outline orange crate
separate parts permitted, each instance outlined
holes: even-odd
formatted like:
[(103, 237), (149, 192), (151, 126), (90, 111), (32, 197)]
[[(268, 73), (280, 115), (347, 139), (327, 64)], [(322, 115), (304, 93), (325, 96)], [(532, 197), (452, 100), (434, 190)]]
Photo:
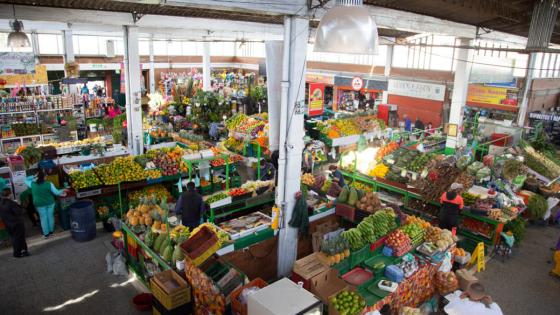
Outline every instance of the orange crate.
[(256, 278), (247, 284), (232, 291), (230, 296), (232, 313), (235, 315), (247, 315), (248, 312), (246, 304), (242, 304), (238, 299), (244, 289), (251, 287), (255, 287), (262, 288), (266, 287), (268, 285), (265, 281), (260, 278)]

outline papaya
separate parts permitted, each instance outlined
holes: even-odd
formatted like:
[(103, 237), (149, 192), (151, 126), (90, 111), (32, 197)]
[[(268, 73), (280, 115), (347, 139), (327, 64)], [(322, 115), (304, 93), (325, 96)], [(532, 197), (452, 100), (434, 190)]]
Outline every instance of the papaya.
[(346, 203), (348, 199), (349, 195), (349, 191), (347, 187), (344, 187), (338, 197), (337, 201), (342, 203)]
[(161, 233), (157, 238), (154, 244), (154, 245), (153, 249), (157, 252), (159, 253), (159, 251), (161, 248), (164, 241), (165, 240), (167, 239), (167, 235), (165, 233)]
[(150, 228), (148, 231), (145, 236), (144, 241), (147, 246), (151, 248), (152, 247), (154, 243), (155, 235)]
[(358, 194), (356, 189), (351, 187), (347, 203), (352, 206), (353, 206), (357, 203), (358, 199)]
[(163, 252), (162, 257), (166, 262), (170, 262), (172, 261), (173, 247), (172, 245), (168, 243), (168, 244)]
[(165, 239), (161, 245), (161, 246), (158, 252), (161, 255), (159, 256), (163, 256), (166, 248), (170, 245), (169, 238), (168, 240), (167, 234), (165, 238)]
[(181, 250), (180, 245), (176, 245), (173, 252), (172, 257), (173, 264), (175, 264), (178, 260), (182, 260), (184, 257), (184, 256)]

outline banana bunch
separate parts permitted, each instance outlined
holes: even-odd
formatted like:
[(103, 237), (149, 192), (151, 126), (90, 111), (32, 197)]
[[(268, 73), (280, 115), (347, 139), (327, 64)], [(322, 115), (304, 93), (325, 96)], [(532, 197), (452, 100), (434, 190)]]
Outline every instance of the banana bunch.
[(342, 232), (341, 235), (348, 243), (349, 244), (351, 249), (353, 250), (357, 250), (361, 248), (366, 245), (366, 243), (364, 237), (362, 236), (360, 231), (356, 228), (352, 228), (350, 229)]

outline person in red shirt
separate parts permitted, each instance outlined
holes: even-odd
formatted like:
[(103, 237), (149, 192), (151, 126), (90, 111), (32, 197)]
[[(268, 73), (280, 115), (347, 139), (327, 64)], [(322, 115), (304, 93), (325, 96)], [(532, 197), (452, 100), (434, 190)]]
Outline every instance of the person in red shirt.
[(463, 188), (463, 185), (458, 183), (453, 183), (451, 186), (449, 191), (443, 193), (440, 199), (440, 202), (442, 206), (439, 216), (439, 228), (451, 230), (458, 225), (458, 219), (460, 210), (462, 210), (464, 206), (464, 202), (462, 196), (461, 198), (460, 192)]

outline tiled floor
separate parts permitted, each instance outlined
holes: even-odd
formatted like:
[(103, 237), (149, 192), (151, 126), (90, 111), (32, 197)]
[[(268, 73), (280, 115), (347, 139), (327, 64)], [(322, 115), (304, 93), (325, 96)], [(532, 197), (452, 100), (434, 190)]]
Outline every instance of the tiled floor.
[(98, 230), (98, 236), (95, 240), (84, 243), (75, 242), (67, 232), (57, 234), (54, 239), (45, 240), (39, 239), (29, 240), (31, 256), (19, 259), (13, 258), (10, 249), (0, 251), (0, 314), (140, 314), (134, 308), (131, 301), (142, 285), (134, 280), (130, 280), (126, 277), (115, 276), (106, 272), (105, 255), (112, 247), (109, 242), (111, 238), (110, 234)]

